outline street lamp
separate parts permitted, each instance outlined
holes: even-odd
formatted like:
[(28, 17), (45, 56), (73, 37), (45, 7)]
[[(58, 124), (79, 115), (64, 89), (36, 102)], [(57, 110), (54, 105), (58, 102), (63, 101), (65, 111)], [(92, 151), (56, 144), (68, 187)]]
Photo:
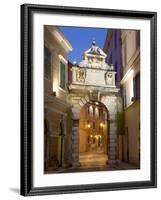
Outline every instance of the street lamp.
[(91, 136), (90, 131), (91, 126), (88, 120), (87, 124), (87, 128), (88, 140), (88, 150), (90, 147), (91, 142), (92, 138), (92, 134)]
[(101, 127), (103, 128), (103, 123), (101, 121), (100, 126)]
[[(102, 146), (103, 133), (103, 129), (104, 125), (101, 121), (100, 125), (101, 129), (100, 138), (99, 136), (100, 144)], [(101, 148), (102, 148), (103, 147), (101, 147)]]

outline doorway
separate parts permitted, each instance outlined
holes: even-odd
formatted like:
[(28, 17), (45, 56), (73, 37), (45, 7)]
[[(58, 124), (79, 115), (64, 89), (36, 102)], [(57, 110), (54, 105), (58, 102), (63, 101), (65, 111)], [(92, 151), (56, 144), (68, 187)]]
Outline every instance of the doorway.
[(108, 119), (108, 111), (105, 105), (100, 102), (96, 101), (90, 101), (83, 106), (80, 112), (79, 131), (80, 138), (79, 143), (79, 160), (81, 165), (84, 166), (90, 166), (90, 167), (98, 165), (105, 165), (105, 164), (108, 159), (108, 154), (107, 156), (108, 150), (108, 132), (109, 128)]

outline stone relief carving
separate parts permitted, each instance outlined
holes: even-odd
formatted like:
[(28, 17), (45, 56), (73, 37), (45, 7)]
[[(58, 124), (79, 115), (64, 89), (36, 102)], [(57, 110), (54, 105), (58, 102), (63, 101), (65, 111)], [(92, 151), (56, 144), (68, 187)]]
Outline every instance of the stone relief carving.
[(113, 73), (111, 72), (106, 72), (105, 75), (105, 81), (106, 85), (113, 85), (114, 84), (113, 81), (114, 83), (113, 77)]
[(84, 83), (86, 78), (86, 71), (83, 69), (78, 69), (76, 72), (76, 79), (79, 83), (80, 82)]

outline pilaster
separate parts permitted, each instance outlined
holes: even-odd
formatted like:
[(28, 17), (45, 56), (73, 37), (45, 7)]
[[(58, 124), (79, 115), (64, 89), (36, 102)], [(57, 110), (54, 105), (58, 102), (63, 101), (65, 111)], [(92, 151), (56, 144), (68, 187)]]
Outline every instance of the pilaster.
[(73, 162), (72, 163), (73, 166), (77, 166), (81, 165), (79, 163), (79, 119), (73, 119), (72, 135), (72, 158)]

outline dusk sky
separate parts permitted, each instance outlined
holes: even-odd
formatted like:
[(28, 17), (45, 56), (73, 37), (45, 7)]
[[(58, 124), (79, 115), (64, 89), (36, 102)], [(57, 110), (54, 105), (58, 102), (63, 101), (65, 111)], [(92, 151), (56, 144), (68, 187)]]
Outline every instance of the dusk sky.
[(73, 27), (59, 27), (62, 32), (63, 32), (65, 36), (71, 44), (73, 48), (73, 50), (72, 52), (68, 54), (68, 57), (69, 61), (74, 62), (72, 61), (77, 60), (77, 62), (80, 62), (82, 59), (82, 53), (91, 47), (92, 41), (94, 39), (96, 40), (96, 44), (101, 48), (103, 48), (107, 32), (107, 29), (101, 28), (91, 28)]

